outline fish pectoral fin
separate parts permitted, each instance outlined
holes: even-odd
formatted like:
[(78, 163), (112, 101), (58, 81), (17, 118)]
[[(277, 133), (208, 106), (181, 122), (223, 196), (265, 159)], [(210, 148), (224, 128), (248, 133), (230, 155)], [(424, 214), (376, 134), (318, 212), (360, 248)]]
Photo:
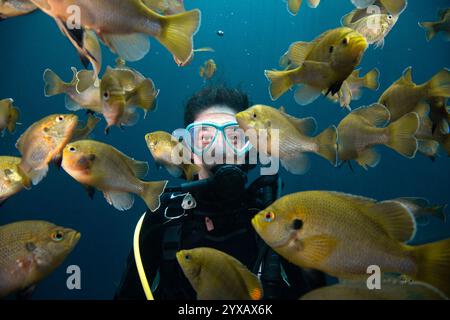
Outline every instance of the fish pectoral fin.
[(41, 182), (43, 178), (47, 175), (49, 167), (47, 166), (49, 165), (45, 165), (42, 169), (36, 170), (32, 170), (29, 174), (29, 176), (34, 186)]
[(127, 99), (127, 104), (135, 106), (143, 109), (147, 112), (153, 110), (156, 106), (155, 100), (158, 92), (155, 88), (154, 82), (150, 79), (146, 79), (140, 83), (129, 95)]
[(148, 36), (144, 34), (136, 33), (134, 34), (121, 35), (119, 34), (102, 34), (102, 38), (105, 43), (112, 51), (116, 53), (122, 58), (127, 61), (136, 61), (140, 60), (149, 52), (150, 48), (150, 42)]
[(65, 97), (65, 107), (70, 111), (74, 111), (72, 112), (78, 111), (82, 109), (83, 109), (80, 105), (67, 95)]
[(362, 167), (367, 170), (368, 166), (372, 168), (377, 166), (380, 160), (380, 156), (378, 152), (377, 152), (372, 148), (366, 150), (359, 154), (358, 158), (354, 160)]
[(118, 210), (123, 211), (128, 210), (133, 206), (134, 202), (134, 197), (132, 194), (124, 192), (114, 191), (104, 191), (104, 196), (108, 203), (113, 206)]
[(297, 152), (297, 154), (295, 155), (289, 155), (289, 157), (281, 157), (280, 161), (283, 167), (288, 171), (293, 174), (300, 175), (305, 173), (309, 170), (310, 164), (309, 158), (308, 155), (302, 152)]
[(302, 259), (306, 261), (309, 266), (318, 266), (332, 253), (335, 248), (337, 244), (337, 240), (333, 237), (325, 235), (320, 235), (316, 236), (312, 236), (307, 238), (302, 241), (302, 248), (301, 253)]
[(390, 113), (388, 109), (384, 105), (376, 103), (366, 107), (361, 107), (352, 111), (352, 116), (357, 116), (362, 118), (368, 124), (372, 126), (379, 127), (384, 127), (390, 120)]
[(295, 100), (298, 104), (303, 105), (307, 105), (315, 101), (321, 94), (321, 89), (317, 88), (307, 85), (302, 85), (304, 86), (299, 86), (294, 95)]

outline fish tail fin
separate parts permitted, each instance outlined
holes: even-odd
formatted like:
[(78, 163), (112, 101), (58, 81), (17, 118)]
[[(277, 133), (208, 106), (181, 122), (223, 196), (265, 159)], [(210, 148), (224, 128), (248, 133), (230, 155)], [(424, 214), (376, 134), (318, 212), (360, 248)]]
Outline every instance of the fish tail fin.
[(378, 90), (379, 86), (379, 79), (380, 73), (378, 69), (376, 68), (374, 68), (364, 76), (364, 86), (369, 89), (374, 90)]
[(450, 97), (450, 70), (445, 68), (444, 69), (437, 73), (428, 83), (429, 93), (429, 97)]
[(450, 157), (450, 134), (449, 134), (445, 135), (445, 136), (443, 140), (443, 144), (442, 142), (443, 147), (445, 150), (448, 156)]
[(428, 283), (443, 291), (446, 295), (450, 295), (450, 239), (443, 240), (423, 245), (412, 247), (410, 249), (419, 269), (414, 277), (414, 279)]
[(317, 153), (329, 161), (332, 165), (337, 166), (337, 140), (338, 136), (336, 126), (331, 126), (325, 130), (315, 138), (318, 146), (318, 150)]
[(266, 70), (265, 73), (266, 78), (268, 79), (270, 83), (269, 88), (269, 92), (272, 100), (276, 100), (293, 86), (294, 84), (290, 76), (290, 70), (284, 71), (270, 70)]
[(60, 94), (65, 92), (66, 89), (68, 84), (62, 81), (60, 77), (52, 70), (47, 68), (44, 72), (43, 77), (45, 84), (45, 86), (44, 93), (46, 97), (49, 97)]
[(435, 36), (436, 35), (435, 24), (434, 22), (423, 22), (418, 24), (426, 31), (426, 35), (427, 41), (431, 41)]
[(157, 181), (155, 182), (144, 182), (143, 190), (142, 195), (141, 195), (147, 206), (152, 212), (156, 211), (159, 208), (160, 204), (160, 197), (164, 191), (168, 181)]
[(416, 154), (418, 147), (418, 142), (414, 135), (417, 131), (419, 126), (419, 118), (417, 113), (413, 112), (405, 115), (403, 117), (389, 125), (387, 129), (389, 133), (389, 140), (386, 145), (402, 155), (408, 158), (414, 158)]
[(193, 50), (193, 37), (198, 30), (201, 23), (201, 13), (198, 9), (189, 11), (174, 15), (168, 16), (159, 16), (160, 20), (162, 23), (162, 32), (157, 38), (172, 54), (179, 62), (185, 63), (191, 57)]

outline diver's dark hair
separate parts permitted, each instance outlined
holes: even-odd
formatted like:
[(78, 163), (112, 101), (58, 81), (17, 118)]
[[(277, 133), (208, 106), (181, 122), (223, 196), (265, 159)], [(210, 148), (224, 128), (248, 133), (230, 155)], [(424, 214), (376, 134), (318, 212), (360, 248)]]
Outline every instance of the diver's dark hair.
[(213, 105), (225, 105), (237, 113), (250, 107), (250, 103), (248, 95), (240, 89), (236, 88), (230, 88), (223, 85), (217, 86), (209, 86), (197, 92), (192, 96), (190, 97), (185, 106), (184, 115), (184, 125), (186, 126), (193, 122), (197, 116), (199, 114)]

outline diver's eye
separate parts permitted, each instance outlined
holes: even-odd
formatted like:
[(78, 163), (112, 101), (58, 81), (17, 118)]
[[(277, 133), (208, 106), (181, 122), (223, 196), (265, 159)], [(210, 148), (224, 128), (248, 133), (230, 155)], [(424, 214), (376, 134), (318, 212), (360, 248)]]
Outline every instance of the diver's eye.
[(64, 120), (64, 116), (59, 116), (56, 118), (56, 122), (62, 122)]
[(73, 147), (69, 147), (69, 151), (71, 152), (75, 152), (76, 150), (76, 148), (72, 146)]
[(349, 41), (348, 37), (346, 37), (342, 40), (342, 44), (344, 45), (348, 45)]
[(335, 47), (331, 46), (329, 48), (329, 53), (333, 53), (334, 48)]
[(303, 221), (299, 219), (295, 219), (293, 222), (292, 226), (294, 230), (300, 230), (303, 226)]
[(272, 212), (268, 212), (266, 213), (264, 218), (266, 222), (272, 222), (275, 218), (275, 214)]
[(64, 238), (64, 233), (61, 231), (56, 231), (54, 232), (53, 232), (51, 236), (52, 240), (58, 242), (63, 240)]
[(107, 91), (106, 90), (103, 94), (103, 98), (106, 100), (108, 100), (110, 96), (109, 97), (109, 92)]
[(184, 257), (186, 261), (190, 261), (191, 260), (191, 256), (189, 255), (185, 255)]

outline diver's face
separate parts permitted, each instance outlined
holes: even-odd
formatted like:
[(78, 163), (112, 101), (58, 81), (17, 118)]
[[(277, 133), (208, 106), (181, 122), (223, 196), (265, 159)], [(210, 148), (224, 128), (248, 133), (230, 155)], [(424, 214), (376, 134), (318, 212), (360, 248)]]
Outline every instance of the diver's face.
[[(203, 158), (195, 154), (194, 157), (195, 163), (207, 170), (218, 164), (222, 164), (227, 162), (227, 154), (232, 155), (233, 152), (224, 140), (223, 133), (212, 128), (205, 126), (198, 130), (198, 131), (194, 136), (194, 140), (193, 142), (198, 149), (207, 148), (210, 144), (212, 147), (204, 154)], [(197, 123), (211, 122), (219, 126), (225, 124), (225, 123), (236, 122), (235, 112), (227, 106), (215, 105), (205, 110), (196, 117), (194, 122)], [(229, 140), (233, 139), (231, 131), (229, 134), (227, 130), (227, 136)], [(204, 158), (208, 156), (208, 161)]]

